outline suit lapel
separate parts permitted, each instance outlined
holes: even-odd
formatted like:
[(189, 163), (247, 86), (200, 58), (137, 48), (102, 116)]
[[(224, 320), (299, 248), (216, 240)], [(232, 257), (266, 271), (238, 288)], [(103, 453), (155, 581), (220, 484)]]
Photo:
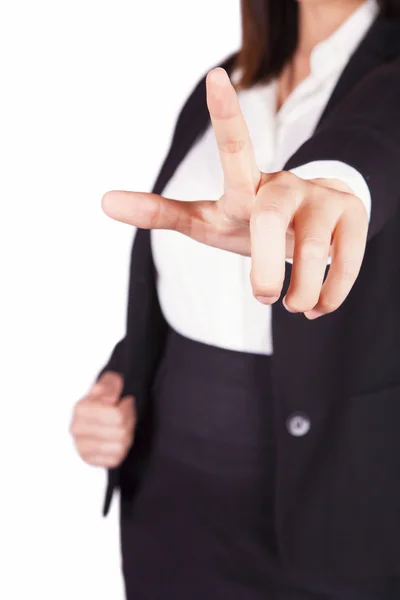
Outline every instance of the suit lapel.
[(372, 71), (379, 66), (387, 59), (392, 43), (396, 42), (398, 35), (398, 24), (378, 16), (374, 22), (367, 34), (354, 53), (343, 72), (321, 116), (317, 129), (322, 125), (325, 119), (356, 85), (360, 81)]

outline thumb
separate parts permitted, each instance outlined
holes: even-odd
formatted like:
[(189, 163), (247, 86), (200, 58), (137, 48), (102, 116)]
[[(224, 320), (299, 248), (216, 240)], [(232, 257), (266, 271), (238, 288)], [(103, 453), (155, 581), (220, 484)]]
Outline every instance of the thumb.
[(139, 228), (148, 229), (160, 229), (175, 230), (183, 233), (188, 230), (188, 225), (190, 222), (192, 213), (191, 208), (192, 202), (185, 202), (165, 198), (156, 194), (135, 192), (119, 191), (110, 191), (105, 194), (102, 199), (102, 208), (106, 215), (115, 220), (126, 223)]
[(112, 405), (116, 405), (120, 398), (123, 387), (123, 378), (119, 373), (108, 371), (103, 374), (93, 386), (90, 395), (105, 404)]

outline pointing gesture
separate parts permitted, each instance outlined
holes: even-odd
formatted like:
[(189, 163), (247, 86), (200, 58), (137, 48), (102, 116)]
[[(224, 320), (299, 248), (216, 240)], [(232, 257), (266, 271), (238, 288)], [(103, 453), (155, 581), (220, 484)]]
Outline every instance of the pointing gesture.
[[(311, 319), (333, 311), (343, 303), (359, 273), (365, 249), (368, 225), (367, 213), (363, 204), (344, 183), (331, 179), (306, 181), (289, 172), (261, 173), (257, 166), (247, 126), (241, 112), (237, 95), (224, 69), (214, 69), (207, 76), (207, 102), (217, 143), (224, 176), (224, 195), (216, 201), (178, 201), (153, 194), (113, 191), (103, 196), (103, 209), (107, 215), (117, 220), (145, 229), (168, 229), (177, 231), (207, 245), (251, 257), (251, 282), (254, 295), (264, 304), (272, 304), (280, 297), (284, 278), (286, 258), (294, 258), (290, 285), (284, 304), (292, 312), (303, 312)], [(324, 283), (325, 268), (330, 255), (333, 261)]]

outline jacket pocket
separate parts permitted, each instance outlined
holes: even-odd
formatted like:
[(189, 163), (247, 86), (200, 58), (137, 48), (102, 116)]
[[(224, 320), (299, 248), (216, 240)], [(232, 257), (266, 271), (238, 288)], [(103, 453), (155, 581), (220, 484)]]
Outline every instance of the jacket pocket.
[(389, 400), (397, 398), (400, 402), (400, 382), (399, 382), (378, 390), (356, 394), (350, 397), (350, 403), (354, 402), (375, 401), (379, 397), (382, 401)]

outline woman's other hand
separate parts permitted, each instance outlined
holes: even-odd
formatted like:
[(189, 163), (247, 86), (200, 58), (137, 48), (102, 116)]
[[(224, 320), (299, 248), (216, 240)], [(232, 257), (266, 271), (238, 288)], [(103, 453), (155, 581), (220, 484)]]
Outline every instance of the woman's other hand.
[[(284, 279), (286, 259), (294, 259), (291, 280), (284, 304), (290, 312), (303, 312), (310, 320), (331, 312), (343, 303), (358, 276), (365, 250), (368, 226), (368, 216), (363, 202), (341, 181), (329, 179), (304, 180), (289, 172), (263, 173), (257, 168), (252, 145), (236, 92), (224, 70), (217, 68), (207, 75), (207, 102), (217, 142), (224, 175), (224, 193), (218, 201), (181, 202), (152, 194), (115, 191), (106, 193), (102, 201), (103, 209), (107, 215), (117, 220), (142, 228), (176, 230), (204, 244), (252, 257), (251, 282), (254, 295), (261, 303), (272, 304), (280, 298)], [(323, 282), (329, 256), (332, 260), (327, 279)]]
[(92, 387), (89, 393), (76, 404), (73, 415), (70, 430), (81, 458), (90, 465), (108, 468), (114, 468), (121, 464), (132, 444), (136, 422), (136, 414), (133, 396), (126, 396), (120, 400), (123, 384), (123, 380), (120, 374), (109, 371), (102, 375)]

